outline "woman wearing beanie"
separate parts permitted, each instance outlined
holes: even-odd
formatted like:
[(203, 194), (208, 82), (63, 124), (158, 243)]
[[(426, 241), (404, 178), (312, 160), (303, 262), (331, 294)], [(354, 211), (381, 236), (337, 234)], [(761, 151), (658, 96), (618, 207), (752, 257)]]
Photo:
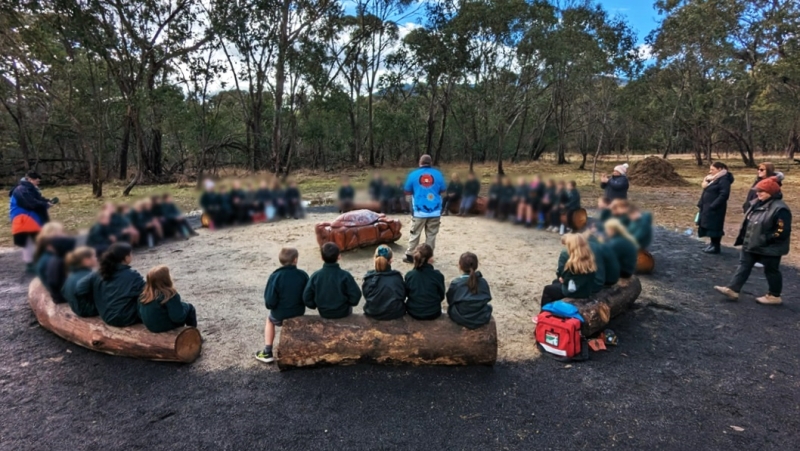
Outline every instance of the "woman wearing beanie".
[(744, 203), (742, 209), (743, 213), (747, 213), (751, 205), (751, 202), (757, 197), (756, 190), (756, 185), (761, 181), (770, 177), (774, 177), (779, 185), (781, 185), (785, 175), (781, 172), (776, 172), (774, 164), (769, 162), (765, 162), (758, 165), (757, 172), (757, 176), (752, 185), (745, 202)]
[(605, 197), (612, 201), (616, 199), (627, 199), (627, 195), (629, 184), (627, 177), (628, 164), (626, 163), (621, 165), (616, 166), (611, 177), (604, 175), (601, 178), (601, 188), (605, 190)]
[(791, 226), (791, 212), (782, 199), (781, 188), (776, 178), (765, 178), (756, 185), (756, 196), (746, 214), (735, 244), (742, 246), (740, 262), (736, 272), (727, 286), (717, 286), (713, 288), (733, 300), (738, 300), (739, 293), (746, 282), (755, 263), (760, 262), (763, 266), (768, 285), (768, 294), (756, 299), (758, 303), (768, 305), (777, 305), (781, 303), (782, 277), (779, 266), (781, 257), (789, 253)]
[(709, 173), (702, 182), (703, 190), (698, 205), (699, 211), (696, 222), (698, 226), (698, 237), (710, 237), (710, 243), (703, 252), (711, 254), (719, 254), (721, 250), (721, 240), (724, 233), (724, 224), (727, 208), (727, 203), (734, 178), (724, 163), (716, 162), (710, 166)]

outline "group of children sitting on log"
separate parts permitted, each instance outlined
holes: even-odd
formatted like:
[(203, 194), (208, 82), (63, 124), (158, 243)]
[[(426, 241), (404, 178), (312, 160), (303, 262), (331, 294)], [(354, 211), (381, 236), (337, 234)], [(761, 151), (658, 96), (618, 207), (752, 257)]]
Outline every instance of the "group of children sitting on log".
[(351, 273), (339, 267), (340, 249), (335, 243), (326, 243), (321, 248), (322, 268), (311, 275), (297, 268), (299, 253), (294, 247), (280, 250), (279, 259), (281, 266), (270, 275), (264, 293), (266, 307), (269, 311), (265, 326), (265, 348), (256, 354), (257, 360), (268, 363), (274, 361), (272, 349), (276, 328), (282, 325), (283, 320), (304, 315), (306, 308), (317, 309), (321, 318), (340, 319), (350, 315), (364, 295), (364, 315), (379, 320), (396, 320), (407, 314), (414, 319), (424, 321), (437, 319), (442, 315), (441, 304), (445, 298), (448, 304), (447, 315), (457, 324), (473, 330), (491, 321), (492, 309), (489, 285), (478, 270), (478, 257), (470, 251), (461, 255), (458, 265), (462, 275), (453, 280), (446, 290), (444, 276), (433, 267), (433, 250), (428, 244), (420, 244), (413, 253), (414, 268), (404, 275), (392, 268), (393, 251), (386, 245), (379, 245), (374, 254), (374, 270), (367, 271), (360, 289)]
[(157, 266), (150, 270), (145, 279), (130, 266), (133, 256), (131, 243), (121, 240), (110, 244), (103, 252), (98, 262), (96, 247), (87, 246), (75, 247), (75, 238), (64, 234), (63, 226), (56, 222), (46, 224), (37, 238), (36, 259), (36, 274), (51, 295), (55, 303), (67, 303), (78, 317), (99, 317), (110, 326), (124, 327), (142, 322), (150, 332), (164, 332), (186, 325), (197, 326), (195, 308), (190, 304), (184, 303), (175, 289), (168, 268), (164, 266)]
[(197, 234), (174, 202), (170, 193), (142, 199), (134, 203), (133, 207), (125, 203), (116, 204), (106, 203), (98, 215), (97, 221), (90, 229), (87, 238), (87, 245), (95, 249), (98, 255), (102, 255), (113, 243), (125, 242), (134, 247), (141, 246), (153, 247), (164, 239), (179, 236), (186, 238)]
[(245, 224), (263, 222), (289, 218), (300, 219), (304, 214), (300, 190), (295, 181), (290, 181), (284, 186), (277, 179), (261, 181), (257, 189), (254, 184), (250, 183), (244, 189), (241, 182), (237, 180), (232, 181), (229, 188), (208, 179), (204, 181), (204, 191), (199, 201), (204, 213), (208, 215), (210, 221), (208, 225), (211, 230), (237, 224)]
[(576, 233), (564, 235), (561, 242), (566, 246), (559, 257), (556, 273), (557, 279), (550, 285), (544, 287), (541, 299), (541, 306), (565, 298), (588, 299), (604, 288), (615, 284), (621, 279), (630, 278), (636, 270), (639, 249), (646, 249), (652, 243), (652, 215), (648, 212), (643, 212), (624, 199), (617, 199), (611, 202), (602, 197), (598, 202), (599, 218), (592, 229), (580, 234)]
[[(397, 176), (394, 184), (384, 178), (380, 172), (375, 172), (368, 186), (368, 191), (370, 198), (373, 202), (378, 202), (380, 206), (380, 212), (386, 214), (405, 214), (410, 213), (410, 205), (406, 198), (404, 188), (404, 177)], [(351, 184), (349, 177), (342, 177), (338, 195), (339, 210), (343, 212), (352, 210), (355, 198), (355, 189)]]

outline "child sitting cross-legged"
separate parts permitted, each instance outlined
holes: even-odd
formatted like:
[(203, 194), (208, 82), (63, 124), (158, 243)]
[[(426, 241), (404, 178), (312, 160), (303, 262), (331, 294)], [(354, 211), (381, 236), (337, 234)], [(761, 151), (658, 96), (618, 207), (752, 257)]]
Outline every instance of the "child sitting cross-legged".
[(322, 268), (312, 274), (303, 293), (303, 302), (309, 309), (318, 309), (320, 317), (328, 319), (337, 319), (349, 316), (352, 312), (352, 307), (357, 306), (361, 298), (361, 291), (352, 275), (347, 271), (340, 268), (338, 261), (340, 257), (340, 248), (334, 243), (325, 243), (321, 249), (321, 256), (324, 263)]
[(444, 275), (432, 266), (433, 258), (433, 250), (430, 245), (424, 243), (417, 246), (413, 254), (414, 268), (405, 275), (405, 281), (407, 288), (406, 310), (411, 317), (418, 320), (433, 320), (442, 316), (441, 303), (445, 296), (445, 290)]
[(391, 268), (392, 252), (388, 246), (380, 245), (376, 250), (374, 259), (375, 269), (366, 273), (362, 286), (362, 290), (365, 300), (364, 311), (365, 315), (378, 320), (390, 320), (400, 318), (405, 314), (406, 287), (401, 273)]
[(164, 265), (160, 265), (151, 269), (146, 276), (146, 284), (139, 301), (138, 308), (139, 315), (146, 328), (150, 331), (155, 333), (166, 332), (182, 326), (197, 327), (196, 311), (193, 305), (181, 301), (181, 297), (174, 287), (168, 267)]
[(283, 320), (304, 315), (306, 306), (303, 301), (303, 292), (309, 280), (308, 273), (297, 268), (299, 253), (295, 248), (282, 248), (278, 256), (281, 267), (275, 270), (270, 276), (265, 287), (264, 298), (266, 307), (269, 311), (264, 330), (265, 345), (264, 349), (256, 354), (256, 359), (265, 363), (270, 363), (274, 361), (273, 348), (276, 327), (281, 327)]
[(448, 306), (448, 316), (456, 323), (470, 329), (476, 329), (486, 324), (491, 320), (492, 308), (489, 304), (492, 298), (488, 283), (478, 271), (478, 257), (473, 253), (467, 252), (461, 255), (458, 265), (462, 275), (452, 281), (446, 295)]

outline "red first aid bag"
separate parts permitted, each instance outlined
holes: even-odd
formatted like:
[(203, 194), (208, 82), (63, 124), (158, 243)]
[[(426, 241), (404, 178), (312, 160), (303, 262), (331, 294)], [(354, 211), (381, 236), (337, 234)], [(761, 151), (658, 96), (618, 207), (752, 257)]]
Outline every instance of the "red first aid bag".
[(537, 344), (544, 353), (559, 360), (569, 361), (574, 360), (585, 360), (588, 356), (588, 347), (581, 335), (581, 322), (577, 319), (556, 316), (549, 312), (541, 312), (536, 319), (535, 337)]

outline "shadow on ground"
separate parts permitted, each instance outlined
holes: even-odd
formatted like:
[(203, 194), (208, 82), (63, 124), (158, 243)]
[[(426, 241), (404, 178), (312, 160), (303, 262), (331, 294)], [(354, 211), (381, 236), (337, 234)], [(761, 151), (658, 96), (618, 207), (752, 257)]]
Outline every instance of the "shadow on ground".
[(277, 373), (272, 367), (204, 373), (188, 365), (153, 363), (96, 354), (63, 341), (38, 326), (25, 300), (28, 279), (20, 274), (16, 254), (0, 254), (0, 402), (3, 408), (0, 436), (1, 449), (393, 449), (643, 449), (794, 449), (800, 436), (800, 368), (798, 274), (794, 268), (785, 268), (785, 306), (761, 307), (752, 300), (767, 288), (762, 273), (754, 273), (741, 302), (729, 303), (713, 292), (710, 286), (725, 282), (736, 266), (736, 250), (726, 248), (722, 256), (701, 255), (699, 241), (659, 230), (652, 251), (657, 261), (657, 273), (643, 279), (644, 291), (635, 309), (615, 321), (611, 326), (620, 337), (620, 346), (571, 366), (545, 359), (519, 364), (499, 364), (493, 368), (391, 368), (360, 366)]

